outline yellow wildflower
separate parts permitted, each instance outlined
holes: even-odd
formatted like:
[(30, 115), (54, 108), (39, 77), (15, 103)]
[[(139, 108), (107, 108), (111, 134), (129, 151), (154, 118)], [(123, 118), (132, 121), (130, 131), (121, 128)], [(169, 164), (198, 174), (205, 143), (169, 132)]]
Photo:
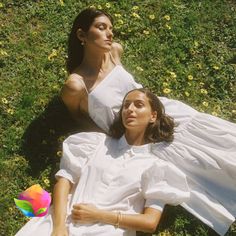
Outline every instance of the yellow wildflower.
[(140, 17), (137, 13), (133, 12), (132, 15), (134, 17), (140, 19)]
[(111, 4), (109, 3), (107, 3), (105, 4), (106, 8), (110, 8), (111, 6)]
[(236, 110), (232, 110), (232, 113), (235, 114), (236, 114)]
[(193, 80), (193, 76), (192, 75), (188, 75), (187, 79), (188, 77), (188, 80), (192, 81), (190, 80)]
[(208, 105), (208, 102), (204, 101), (202, 104), (204, 105), (202, 106), (208, 107), (209, 103)]
[(58, 142), (62, 143), (65, 139), (67, 137), (63, 136), (61, 136), (58, 138)]
[(66, 74), (67, 73), (66, 69), (62, 68), (62, 72)]
[(171, 28), (171, 26), (167, 24), (165, 24), (165, 27), (170, 30)]
[(169, 15), (165, 15), (163, 18), (168, 21), (170, 20), (170, 16)]
[(139, 9), (139, 7), (138, 6), (134, 6), (133, 5), (132, 10), (134, 10), (134, 11)]
[(119, 19), (117, 22), (117, 24), (123, 25), (124, 23), (122, 19)]
[(57, 153), (56, 153), (58, 157), (62, 157), (62, 151), (57, 151)]
[(139, 66), (138, 66), (135, 68), (139, 71), (144, 71), (142, 70), (144, 69)]
[(8, 110), (7, 108), (7, 113), (11, 115), (15, 114), (14, 113), (14, 110), (10, 108)]
[(65, 5), (63, 0), (59, 0), (61, 6), (64, 6)]
[(0, 8), (3, 8), (3, 3), (0, 3)]
[(99, 5), (98, 4), (97, 9), (101, 10), (103, 8), (101, 7), (103, 6)]
[(194, 41), (194, 46), (196, 49), (199, 45), (200, 44), (196, 41)]
[(200, 92), (203, 94), (208, 94), (207, 90), (205, 89), (200, 89)]
[(43, 181), (47, 187), (48, 186), (50, 185), (50, 180), (47, 178), (46, 177)]
[(218, 113), (214, 111), (211, 113), (213, 116), (218, 116)]
[(185, 91), (185, 96), (189, 97), (190, 96), (189, 92)]
[(58, 55), (57, 52), (57, 50), (55, 49), (53, 49), (51, 54), (48, 56), (48, 60), (50, 61), (55, 57)]
[(203, 82), (198, 83), (201, 85), (199, 86), (204, 86), (206, 84)]
[(171, 93), (171, 89), (167, 88), (164, 88), (163, 91), (166, 95), (167, 94)]
[(8, 100), (6, 98), (2, 98), (2, 103), (7, 104), (8, 104)]
[(178, 76), (173, 72), (169, 72), (171, 78), (176, 78)]
[(217, 70), (221, 69), (217, 66), (215, 65), (214, 64), (213, 69)]
[(143, 30), (143, 32), (145, 35), (149, 35), (151, 33), (147, 30)]
[(154, 20), (155, 19), (155, 15), (154, 14), (150, 14), (149, 17), (149, 19)]
[(198, 69), (202, 69), (202, 65), (199, 63), (197, 63), (196, 66)]
[(168, 87), (170, 85), (166, 82), (163, 82), (163, 87)]
[(35, 36), (39, 33), (37, 31), (33, 31), (32, 34), (34, 36)]
[(197, 54), (196, 53), (196, 51), (195, 50), (191, 48), (190, 50), (190, 54), (193, 55)]
[(171, 233), (169, 231), (165, 230), (165, 231), (159, 233), (158, 236), (171, 236)]
[(59, 90), (59, 86), (57, 85), (53, 85), (53, 89), (55, 90)]
[(114, 16), (118, 18), (122, 17), (121, 16), (121, 14), (117, 13), (115, 13)]
[(8, 56), (8, 53), (4, 50), (0, 49), (0, 54), (3, 56)]

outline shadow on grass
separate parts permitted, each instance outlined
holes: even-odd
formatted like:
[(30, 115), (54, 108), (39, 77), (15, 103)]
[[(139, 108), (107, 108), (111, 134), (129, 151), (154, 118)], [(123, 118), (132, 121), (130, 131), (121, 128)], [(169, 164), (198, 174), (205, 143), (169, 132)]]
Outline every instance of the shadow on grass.
[[(198, 219), (188, 212), (183, 208), (180, 206), (172, 206), (166, 205), (163, 212), (158, 226), (154, 234), (154, 235), (163, 235), (170, 236), (175, 235), (184, 236), (188, 235), (189, 236), (220, 236), (215, 231), (203, 223)], [(152, 236), (153, 234), (149, 233), (137, 232), (137, 236)], [(227, 236), (231, 236), (235, 235), (229, 232), (225, 235)]]
[(162, 231), (169, 230), (176, 233), (173, 234), (176, 235), (181, 235), (202, 236), (220, 236), (215, 231), (206, 225), (190, 213), (180, 206), (172, 206), (166, 205), (163, 212), (158, 229), (156, 230)]
[(64, 139), (71, 134), (79, 132), (90, 131), (96, 130), (95, 125), (88, 116), (81, 116), (80, 122), (75, 122), (70, 116), (68, 111), (63, 103), (60, 98), (56, 95), (49, 103), (46, 108), (44, 112), (31, 123), (26, 130), (23, 136), (23, 141), (21, 150), (23, 155), (27, 158), (30, 167), (29, 174), (34, 177), (38, 177), (41, 171), (45, 170), (49, 165), (52, 172), (50, 177), (53, 181), (54, 175), (58, 168), (57, 164), (60, 162), (59, 153), (61, 150), (61, 146)]

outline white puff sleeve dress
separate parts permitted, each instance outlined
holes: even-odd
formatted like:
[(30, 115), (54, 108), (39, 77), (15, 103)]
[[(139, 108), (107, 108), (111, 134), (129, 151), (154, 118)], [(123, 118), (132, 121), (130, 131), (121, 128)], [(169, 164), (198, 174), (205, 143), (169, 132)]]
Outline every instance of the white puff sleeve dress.
[[(151, 207), (161, 211), (165, 204), (177, 205), (188, 199), (189, 193), (185, 175), (173, 165), (169, 164), (152, 154), (151, 145), (135, 146), (128, 145), (124, 136), (119, 140), (113, 139), (103, 134), (90, 132), (92, 133), (82, 133), (70, 136), (64, 143), (63, 148), (64, 152), (61, 163), (61, 169), (57, 172), (56, 176), (64, 177), (74, 183), (74, 188), (68, 202), (68, 216), (66, 222), (70, 236), (108, 236), (118, 236), (122, 235), (131, 236), (137, 235), (135, 231), (120, 228), (116, 228), (112, 225), (99, 223), (95, 224), (85, 224), (72, 222), (70, 215), (73, 204), (78, 203), (86, 203), (93, 204), (99, 208), (111, 211), (120, 211), (124, 214), (137, 214), (142, 212), (144, 207)], [(52, 223), (51, 212), (47, 216), (40, 218), (35, 218), (28, 222), (15, 236), (26, 236), (30, 235), (39, 236), (49, 236), (52, 231)]]

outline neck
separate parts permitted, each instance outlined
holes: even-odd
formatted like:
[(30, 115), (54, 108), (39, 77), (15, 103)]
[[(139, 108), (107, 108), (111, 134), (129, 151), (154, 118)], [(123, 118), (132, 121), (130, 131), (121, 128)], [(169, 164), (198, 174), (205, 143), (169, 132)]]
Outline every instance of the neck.
[(137, 132), (131, 131), (131, 132), (127, 130), (125, 132), (125, 137), (127, 141), (127, 142), (129, 145), (133, 145), (137, 146), (144, 145), (145, 143), (144, 137), (144, 133), (143, 131), (141, 132)]
[(86, 49), (84, 52), (84, 56), (82, 62), (80, 66), (81, 68), (85, 68), (87, 70), (91, 72), (97, 73), (102, 69), (103, 69), (105, 62), (106, 64), (107, 57), (105, 52), (104, 54), (104, 51), (99, 52), (98, 50), (92, 50)]

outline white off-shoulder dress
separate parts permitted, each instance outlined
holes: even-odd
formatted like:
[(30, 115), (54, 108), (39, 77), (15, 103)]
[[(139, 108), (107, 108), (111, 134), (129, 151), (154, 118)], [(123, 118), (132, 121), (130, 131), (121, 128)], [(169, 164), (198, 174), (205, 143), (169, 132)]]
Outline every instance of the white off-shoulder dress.
[[(158, 144), (154, 146), (154, 151), (159, 158), (169, 161), (177, 166), (187, 175), (191, 193), (190, 200), (183, 204), (184, 208), (193, 214), (221, 235), (225, 234), (229, 227), (235, 219), (236, 213), (236, 124), (224, 120), (204, 113), (199, 112), (187, 105), (181, 102), (163, 97), (159, 97), (165, 107), (166, 113), (174, 118), (178, 126), (176, 129), (174, 141), (169, 145)], [(126, 93), (132, 89), (143, 87), (136, 83), (131, 75), (121, 65), (117, 65), (110, 73), (92, 92), (88, 94), (89, 114), (96, 124), (104, 130), (108, 131), (121, 106), (122, 101)]]
[[(91, 132), (89, 133), (81, 133), (70, 136), (63, 142), (63, 156), (60, 165), (60, 169), (56, 174), (57, 177), (64, 177), (74, 184), (74, 188), (72, 193), (68, 202), (68, 215), (66, 221), (70, 236), (119, 236), (123, 235), (128, 236), (132, 236), (136, 235), (136, 231), (117, 228), (112, 225), (99, 223), (95, 224), (85, 224), (72, 222), (70, 214), (73, 204), (80, 203), (84, 203), (93, 204), (99, 208), (111, 211), (120, 211), (125, 214), (137, 214), (143, 212), (144, 207), (150, 207), (162, 211), (164, 205), (169, 204), (176, 205), (189, 198), (189, 191), (185, 175), (177, 168), (173, 165), (157, 158), (152, 152), (152, 146), (149, 144), (141, 146), (130, 146), (126, 141), (124, 136), (118, 140), (114, 139), (101, 133)], [(50, 212), (47, 216), (30, 220), (15, 236), (50, 236), (52, 231), (52, 216)]]

